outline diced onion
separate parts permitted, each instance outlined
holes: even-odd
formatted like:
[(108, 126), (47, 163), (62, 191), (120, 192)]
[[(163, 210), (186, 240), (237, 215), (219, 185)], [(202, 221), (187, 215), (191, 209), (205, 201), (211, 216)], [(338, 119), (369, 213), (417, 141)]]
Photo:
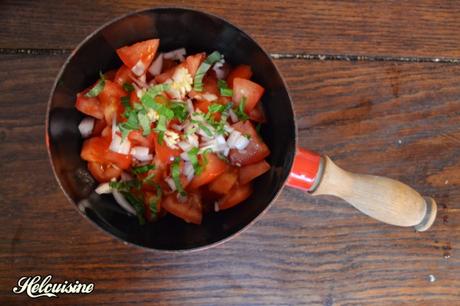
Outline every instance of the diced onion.
[(231, 109), (229, 111), (230, 118), (233, 123), (237, 122), (238, 121), (238, 117), (235, 112)]
[(235, 143), (235, 148), (239, 150), (243, 150), (248, 146), (250, 141), (249, 140), (246, 136), (241, 135), (237, 140)]
[(112, 188), (110, 186), (108, 182), (107, 182), (99, 185), (95, 190), (96, 193), (99, 194), (107, 194), (112, 192)]
[(188, 151), (192, 149), (193, 147), (190, 143), (183, 141), (182, 141), (178, 143), (178, 146), (184, 151)]
[(120, 192), (116, 190), (113, 190), (112, 193), (114, 197), (114, 198), (119, 205), (121, 207), (131, 214), (136, 215), (136, 212), (129, 202), (128, 202)]
[(91, 117), (85, 117), (80, 123), (78, 126), (79, 131), (83, 138), (86, 138), (90, 136), (94, 127), (95, 119)]
[(144, 74), (146, 68), (144, 64), (140, 59), (135, 65), (136, 66), (133, 66), (131, 70), (135, 75), (140, 76), (143, 74)]
[(187, 111), (190, 113), (188, 114), (193, 114), (194, 112), (194, 108), (193, 103), (191, 99), (187, 99), (186, 103), (187, 109)]
[(178, 60), (183, 61), (185, 58), (186, 53), (186, 49), (184, 48), (180, 48), (178, 49), (177, 49), (164, 53), (164, 58), (167, 59)]
[(116, 133), (114, 133), (109, 149), (114, 152), (122, 154), (129, 154), (131, 146), (131, 144), (129, 140), (128, 139), (124, 139)]
[(230, 148), (234, 148), (236, 142), (241, 135), (241, 133), (235, 130), (232, 132), (231, 132), (227, 140), (227, 143)]
[(215, 72), (218, 79), (226, 79), (228, 72), (228, 70), (223, 69), (223, 63), (219, 62), (215, 63), (212, 68)]
[(183, 173), (186, 177), (188, 181), (191, 181), (194, 175), (194, 168), (192, 163), (188, 162), (187, 161), (184, 165), (184, 168)]
[(180, 155), (181, 158), (186, 161), (189, 161), (190, 159), (187, 152), (182, 152)]
[(192, 146), (197, 147), (199, 146), (199, 143), (198, 136), (194, 134), (190, 134), (192, 135), (188, 135), (187, 138), (188, 141)]
[(214, 208), (215, 212), (219, 212), (219, 203), (216, 201), (214, 204)]
[(167, 177), (166, 179), (165, 177), (165, 181), (173, 192), (174, 190), (175, 192), (176, 188), (174, 181), (171, 177)]
[(163, 53), (160, 53), (149, 68), (148, 70), (151, 75), (155, 76), (160, 74), (162, 70), (163, 64)]
[(202, 93), (202, 98), (210, 102), (217, 100), (219, 98), (215, 95), (207, 92), (203, 94)]
[(152, 154), (149, 154), (149, 149), (148, 147), (136, 146), (131, 149), (130, 154), (136, 159), (140, 161), (149, 161), (153, 159), (153, 158)]

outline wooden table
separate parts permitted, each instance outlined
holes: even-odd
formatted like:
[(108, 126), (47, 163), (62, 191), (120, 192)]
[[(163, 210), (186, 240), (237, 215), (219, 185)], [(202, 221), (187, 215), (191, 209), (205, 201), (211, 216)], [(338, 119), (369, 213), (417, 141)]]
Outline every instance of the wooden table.
[[(407, 183), (426, 195), (434, 197), (439, 205), (439, 215), (431, 230), (421, 233), (377, 223), (338, 199), (314, 198), (297, 190), (286, 189), (264, 217), (236, 239), (209, 250), (190, 254), (161, 255), (123, 244), (98, 230), (82, 218), (63, 195), (52, 174), (44, 144), (45, 109), (54, 78), (71, 50), (87, 35), (112, 18), (138, 9), (164, 5), (163, 1), (7, 1), (0, 3), (0, 161), (0, 300), (2, 305), (49, 304), (70, 305), (215, 304), (366, 305), (451, 305), (460, 305), (460, 209), (460, 4), (451, 0), (440, 4), (426, 0), (409, 3), (398, 1), (279, 1), (169, 1), (171, 5), (183, 5), (217, 14), (236, 24), (249, 33), (272, 55), (287, 81), (294, 101), (298, 123), (300, 145), (328, 154), (341, 166), (353, 171), (389, 176)], [(33, 300), (24, 295), (13, 295), (11, 290), (22, 275), (53, 275), (53, 281), (76, 280), (95, 283), (95, 291), (89, 295), (62, 295), (57, 299), (40, 298)]]

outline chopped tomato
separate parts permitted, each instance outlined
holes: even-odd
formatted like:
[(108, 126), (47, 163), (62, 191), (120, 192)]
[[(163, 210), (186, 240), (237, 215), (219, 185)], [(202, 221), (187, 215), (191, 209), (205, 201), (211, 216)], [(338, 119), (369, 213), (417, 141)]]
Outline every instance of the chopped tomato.
[(139, 130), (133, 130), (128, 134), (128, 138), (132, 145), (133, 146), (140, 146), (147, 147), (151, 149), (155, 148), (155, 143), (154, 134), (152, 133), (146, 136), (143, 136), (143, 133)]
[(121, 174), (122, 170), (116, 166), (112, 164), (102, 164), (95, 162), (88, 162), (88, 169), (92, 175), (97, 181), (101, 183), (110, 181), (113, 178), (118, 178)]
[(229, 158), (232, 164), (236, 165), (243, 166), (256, 163), (261, 161), (270, 154), (270, 150), (261, 138), (257, 133), (250, 121), (243, 122), (238, 122), (232, 126), (236, 130), (244, 135), (248, 135), (250, 137), (250, 141), (247, 147), (243, 150), (238, 150), (234, 149), (230, 150)]
[(82, 150), (80, 155), (83, 160), (105, 164), (113, 163), (120, 168), (124, 170), (130, 167), (132, 160), (131, 156), (117, 153), (108, 149), (112, 140), (108, 137), (93, 137), (84, 141)]
[(101, 106), (101, 104), (98, 98), (96, 97), (89, 98), (84, 96), (89, 90), (89, 89), (77, 94), (76, 107), (80, 112), (98, 119), (102, 119), (104, 116), (103, 110)]
[(122, 86), (126, 83), (132, 83), (130, 76), (132, 74), (129, 68), (124, 65), (122, 65), (117, 71), (114, 78), (113, 82), (114, 82)]
[(199, 194), (193, 193), (188, 193), (186, 200), (184, 202), (180, 202), (177, 198), (177, 193), (175, 192), (165, 197), (164, 201), (162, 202), (162, 206), (165, 210), (174, 215), (181, 218), (187, 222), (197, 224), (201, 224), (202, 220), (202, 211), (201, 198)]
[(94, 125), (91, 136), (97, 136), (101, 135), (102, 132), (107, 125), (105, 121), (106, 120), (100, 119), (96, 119)]
[(169, 69), (174, 67), (177, 66), (177, 62), (171, 59), (166, 59), (163, 57), (162, 73), (163, 72), (169, 70)]
[(117, 54), (123, 62), (130, 70), (140, 62), (142, 63), (143, 67), (143, 73), (147, 70), (152, 62), (153, 58), (154, 58), (159, 45), (159, 39), (152, 39), (140, 42), (139, 42), (132, 45), (123, 47), (116, 50)]
[[(106, 125), (102, 131), (100, 136), (105, 137), (109, 137), (110, 139), (112, 134), (112, 130), (111, 126), (107, 125)], [(99, 136), (98, 134), (97, 136)]]
[(233, 82), (235, 78), (240, 78), (249, 80), (252, 76), (252, 70), (250, 66), (248, 65), (239, 65), (232, 70), (227, 77), (227, 83), (230, 88), (233, 88)]
[(178, 149), (173, 149), (168, 146), (164, 140), (163, 140), (160, 145), (158, 135), (155, 133), (153, 133), (155, 142), (154, 144), (155, 146), (155, 151), (157, 156), (162, 163), (166, 165), (170, 164), (174, 159), (175, 157), (180, 155), (181, 151)]
[(241, 102), (244, 97), (246, 98), (245, 107), (245, 112), (249, 114), (253, 110), (260, 99), (264, 92), (264, 88), (256, 83), (246, 79), (240, 78), (235, 78), (233, 81), (233, 100), (237, 106)]
[(210, 182), (220, 175), (228, 169), (228, 164), (223, 160), (213, 153), (205, 154), (205, 158), (200, 158), (200, 163), (204, 170), (198, 175), (194, 177), (189, 185), (190, 189), (195, 189), (201, 186)]
[(222, 210), (230, 208), (242, 202), (248, 198), (252, 193), (252, 187), (249, 183), (245, 185), (237, 185), (232, 188), (227, 195), (220, 199), (217, 203), (219, 210)]
[(159, 83), (163, 83), (167, 80), (171, 78), (172, 78), (177, 67), (177, 66), (170, 68), (167, 70), (158, 75), (154, 77), (155, 82)]
[(265, 113), (262, 107), (262, 103), (258, 103), (254, 109), (249, 113), (249, 119), (259, 123), (265, 123), (266, 121)]
[(253, 164), (245, 166), (240, 168), (239, 172), (239, 176), (238, 179), (239, 183), (243, 185), (248, 183), (257, 177), (263, 174), (269, 170), (270, 169), (270, 165), (264, 160), (263, 161)]
[(122, 113), (124, 112), (124, 108), (121, 102), (121, 97), (126, 96), (126, 93), (119, 84), (113, 82), (106, 79), (103, 91), (99, 95), (99, 97), (103, 111), (105, 120), (108, 125), (112, 125), (113, 118), (117, 118), (117, 122), (120, 122), (122, 118)]
[(187, 58), (185, 60), (185, 66), (189, 72), (193, 79), (194, 75), (195, 77), (196, 72), (203, 61), (204, 61), (206, 57), (206, 53), (204, 52), (193, 55), (187, 56)]
[(132, 91), (130, 95), (130, 104), (133, 108), (135, 104), (141, 103), (141, 102), (135, 91)]
[(222, 174), (209, 184), (209, 190), (216, 193), (223, 194), (227, 194), (237, 181), (238, 177), (238, 174), (237, 169), (234, 169), (234, 168)]

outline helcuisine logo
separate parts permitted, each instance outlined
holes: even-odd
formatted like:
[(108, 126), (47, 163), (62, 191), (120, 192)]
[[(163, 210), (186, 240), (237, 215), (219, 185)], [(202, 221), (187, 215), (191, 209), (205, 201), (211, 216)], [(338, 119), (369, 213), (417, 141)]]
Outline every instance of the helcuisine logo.
[(45, 277), (38, 276), (22, 277), (18, 280), (17, 285), (12, 289), (13, 293), (18, 294), (26, 293), (30, 298), (47, 297), (56, 297), (60, 294), (87, 294), (91, 293), (94, 289), (94, 284), (92, 283), (85, 284), (77, 280), (73, 282), (64, 281), (63, 283), (51, 283), (52, 276), (49, 275)]

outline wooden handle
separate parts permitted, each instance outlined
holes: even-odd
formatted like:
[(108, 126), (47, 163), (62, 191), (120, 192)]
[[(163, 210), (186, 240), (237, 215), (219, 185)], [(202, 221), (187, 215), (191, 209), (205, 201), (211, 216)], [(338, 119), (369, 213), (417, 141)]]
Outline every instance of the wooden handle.
[(315, 189), (312, 193), (314, 195), (333, 195), (343, 199), (365, 214), (376, 219), (389, 224), (400, 226), (414, 226), (417, 231), (425, 231), (432, 225), (435, 219), (437, 210), (435, 201), (429, 197), (423, 197), (412, 188), (402, 183), (392, 179), (377, 176), (357, 174), (348, 172), (342, 169), (335, 164), (327, 156), (322, 159), (322, 174)]

